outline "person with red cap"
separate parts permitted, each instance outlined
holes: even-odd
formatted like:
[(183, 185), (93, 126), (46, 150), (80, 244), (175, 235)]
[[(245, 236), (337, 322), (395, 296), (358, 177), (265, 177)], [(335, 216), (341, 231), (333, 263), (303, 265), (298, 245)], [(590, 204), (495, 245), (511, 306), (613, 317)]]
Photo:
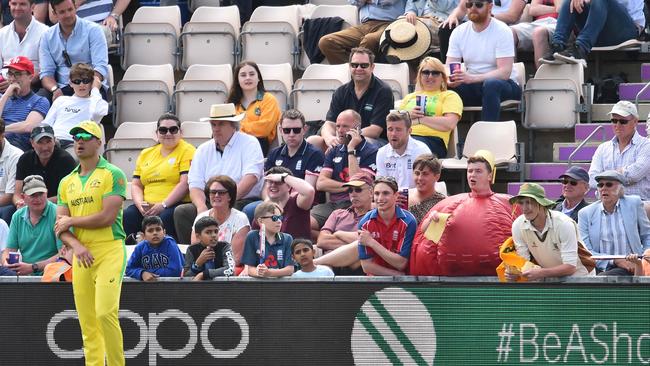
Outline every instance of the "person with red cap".
[[(9, 84), (5, 92), (0, 98), (0, 111), (2, 118), (7, 126), (15, 123), (24, 121), (36, 125), (44, 119), (50, 107), (49, 100), (34, 93), (31, 88), (31, 83), (34, 76), (34, 66), (32, 62), (29, 58), (23, 56), (19, 56), (10, 59), (5, 63)], [(29, 133), (24, 134), (8, 133), (4, 136), (13, 145), (25, 151), (31, 149), (29, 138)]]

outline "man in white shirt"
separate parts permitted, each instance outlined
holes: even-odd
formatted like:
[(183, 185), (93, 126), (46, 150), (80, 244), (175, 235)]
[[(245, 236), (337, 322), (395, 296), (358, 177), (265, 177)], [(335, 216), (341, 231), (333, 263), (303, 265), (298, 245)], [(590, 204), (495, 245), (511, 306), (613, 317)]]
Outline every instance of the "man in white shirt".
[(386, 119), (388, 144), (379, 149), (376, 156), (377, 172), (377, 176), (390, 176), (396, 179), (399, 188), (402, 189), (415, 187), (413, 175), (413, 163), (419, 155), (431, 153), (428, 147), (422, 142), (415, 139), (410, 136), (412, 122), (408, 114), (395, 111), (391, 111)]
[(515, 54), (513, 34), (508, 26), (503, 22), (491, 16), (491, 12), (493, 7), (492, 0), (472, 0), (465, 3), (468, 13), (469, 22), (463, 23), (454, 30), (451, 36), (447, 58), (447, 64), (465, 62), (467, 71), (457, 70), (450, 76), (449, 87), (459, 94), (465, 106), (482, 106), (481, 121), (498, 121), (500, 116), (500, 103), (506, 100), (521, 99), (521, 86), (516, 83), (517, 75), (513, 67)]
[(210, 117), (200, 119), (211, 124), (213, 139), (207, 141), (199, 146), (196, 151), (188, 175), (189, 192), (192, 203), (179, 205), (174, 212), (174, 220), (179, 242), (189, 244), (192, 225), (197, 214), (209, 209), (206, 203), (205, 185), (210, 178), (217, 175), (227, 175), (237, 183), (237, 200), (234, 207), (239, 210), (249, 203), (259, 200), (263, 183), (263, 169), (264, 159), (261, 148), (257, 139), (247, 134), (239, 132), (239, 122), (243, 119), (244, 114), (237, 115), (234, 104), (233, 103), (211, 105)]
[[(49, 28), (35, 19), (32, 14), (34, 6), (33, 0), (10, 0), (9, 5), (11, 13), (14, 19), (11, 23), (0, 29), (0, 61), (3, 65), (9, 59), (19, 56), (24, 56), (29, 58), (34, 65), (35, 71), (38, 74), (39, 66), (39, 48), (41, 36)], [(0, 92), (4, 93), (10, 83), (5, 79), (0, 81)], [(38, 83), (37, 77), (34, 81)]]
[(18, 161), (23, 152), (18, 148), (11, 145), (5, 137), (5, 125), (4, 120), (0, 117), (0, 218), (10, 225), (13, 214), (16, 210), (13, 200), (14, 198), (16, 170)]

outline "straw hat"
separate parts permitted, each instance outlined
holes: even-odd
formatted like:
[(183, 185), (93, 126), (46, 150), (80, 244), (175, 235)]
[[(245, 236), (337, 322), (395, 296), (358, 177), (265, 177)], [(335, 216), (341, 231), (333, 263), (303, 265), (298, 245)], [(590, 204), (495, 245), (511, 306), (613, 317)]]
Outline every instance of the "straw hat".
[(380, 39), (380, 48), (386, 48), (385, 54), (387, 60), (391, 63), (397, 63), (416, 59), (422, 56), (429, 50), (432, 40), (431, 32), (424, 22), (417, 19), (415, 26), (408, 22), (404, 17), (391, 23), (385, 30)]
[(236, 113), (236, 106), (232, 103), (227, 103), (225, 104), (215, 104), (211, 105), (209, 117), (201, 118), (200, 121), (202, 122), (214, 120), (221, 121), (228, 121), (237, 122), (241, 121), (244, 117), (246, 113), (242, 113), (238, 115)]

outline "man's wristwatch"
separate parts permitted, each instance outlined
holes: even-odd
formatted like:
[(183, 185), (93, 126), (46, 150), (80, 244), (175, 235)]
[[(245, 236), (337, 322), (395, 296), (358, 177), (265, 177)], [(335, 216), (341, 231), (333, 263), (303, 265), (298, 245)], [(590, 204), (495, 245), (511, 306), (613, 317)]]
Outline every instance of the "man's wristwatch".
[(53, 93), (57, 90), (59, 89), (58, 85), (56, 85), (50, 88), (50, 92)]
[(281, 182), (284, 183), (286, 178), (289, 174), (287, 173), (283, 173), (279, 175), (281, 175)]
[(39, 268), (37, 264), (35, 263), (32, 264), (32, 269), (33, 273), (35, 273), (39, 271)]
[(117, 22), (119, 20), (119, 16), (121, 16), (116, 13), (110, 13), (110, 16), (114, 18)]
[(350, 155), (356, 156), (357, 153), (356, 150), (350, 150), (347, 152), (349, 156)]
[(165, 204), (165, 200), (164, 202), (163, 200), (161, 204), (164, 209), (167, 209), (168, 207), (166, 203)]

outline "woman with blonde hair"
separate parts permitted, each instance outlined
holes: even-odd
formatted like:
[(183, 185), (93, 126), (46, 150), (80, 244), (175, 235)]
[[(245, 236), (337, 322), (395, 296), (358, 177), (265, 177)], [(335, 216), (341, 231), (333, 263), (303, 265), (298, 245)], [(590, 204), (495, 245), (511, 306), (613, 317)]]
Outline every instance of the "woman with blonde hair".
[(445, 67), (439, 60), (433, 57), (425, 57), (419, 64), (416, 80), (416, 91), (407, 95), (402, 101), (400, 109), (405, 110), (409, 113), (412, 123), (412, 137), (425, 143), (436, 157), (441, 158), (446, 157), (448, 144), (451, 132), (455, 129), (462, 114), (463, 106), (462, 100), (456, 92), (447, 89), (448, 79)]

